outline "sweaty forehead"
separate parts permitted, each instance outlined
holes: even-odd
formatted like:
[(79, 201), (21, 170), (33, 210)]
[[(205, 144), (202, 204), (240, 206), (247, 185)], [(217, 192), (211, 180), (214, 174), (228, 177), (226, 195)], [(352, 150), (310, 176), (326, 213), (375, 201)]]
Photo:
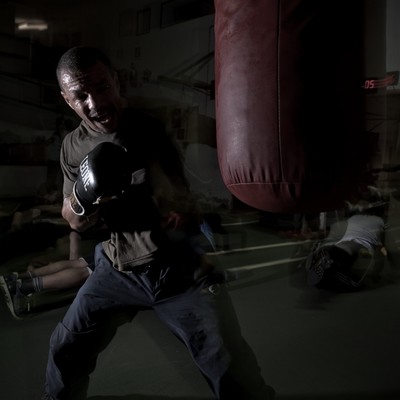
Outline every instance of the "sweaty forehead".
[(111, 73), (107, 67), (100, 63), (98, 63), (84, 70), (78, 70), (64, 69), (60, 71), (60, 82), (62, 89), (67, 90), (85, 90), (110, 80), (111, 78)]
[(80, 71), (76, 71), (62, 70), (60, 74), (60, 82), (62, 87), (66, 89), (70, 89), (72, 87), (84, 84), (85, 82), (89, 83), (90, 79), (90, 77), (87, 72)]

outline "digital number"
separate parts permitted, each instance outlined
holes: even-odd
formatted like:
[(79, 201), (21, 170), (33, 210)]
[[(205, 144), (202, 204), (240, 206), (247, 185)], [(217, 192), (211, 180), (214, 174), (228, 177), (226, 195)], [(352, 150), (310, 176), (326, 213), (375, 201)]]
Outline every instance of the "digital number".
[(363, 88), (366, 89), (374, 89), (375, 87), (375, 80), (373, 79), (369, 79), (371, 80), (365, 80)]

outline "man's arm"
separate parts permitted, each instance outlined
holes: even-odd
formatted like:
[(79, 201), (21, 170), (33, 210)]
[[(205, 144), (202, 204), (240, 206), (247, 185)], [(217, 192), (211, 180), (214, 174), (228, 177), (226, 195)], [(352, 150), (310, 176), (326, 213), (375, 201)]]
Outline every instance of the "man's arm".
[(96, 224), (99, 219), (99, 211), (100, 203), (109, 201), (112, 198), (120, 194), (130, 185), (132, 177), (128, 161), (128, 155), (126, 149), (118, 145), (108, 142), (103, 142), (98, 145), (86, 155), (80, 164), (76, 180), (72, 187), (72, 192), (67, 195), (64, 200), (62, 210), (62, 216), (69, 224), (71, 228), (80, 232), (85, 231)]
[(70, 196), (64, 199), (61, 213), (63, 218), (69, 223), (71, 229), (75, 230), (79, 232), (83, 232), (92, 227), (98, 222), (99, 216), (98, 211), (88, 216), (84, 215), (78, 215), (74, 213), (71, 207)]

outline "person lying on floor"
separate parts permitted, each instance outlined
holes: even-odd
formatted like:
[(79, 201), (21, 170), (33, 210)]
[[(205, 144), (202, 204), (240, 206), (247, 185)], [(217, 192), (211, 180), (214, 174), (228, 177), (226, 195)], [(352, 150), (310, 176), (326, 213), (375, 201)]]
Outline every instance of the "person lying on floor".
[[(35, 267), (35, 262), (29, 264), (26, 271), (20, 272), (12, 272), (8, 274), (0, 276), (0, 287), (3, 293), (8, 307), (10, 311), (15, 318), (19, 319), (21, 315), (29, 313), (31, 307), (30, 302), (30, 296), (35, 293), (46, 291), (63, 290), (78, 288), (83, 284), (94, 269), (94, 257), (93, 252), (90, 256), (81, 257), (81, 234), (75, 231), (71, 231), (69, 235), (69, 259), (55, 261), (39, 267)], [(210, 226), (208, 222), (209, 218), (207, 214), (206, 219), (200, 226), (200, 230), (206, 238), (207, 242), (215, 250), (215, 245), (213, 237), (213, 230), (215, 226)], [(104, 227), (102, 231), (95, 237), (96, 241), (107, 238), (108, 230)]]
[(316, 242), (305, 263), (308, 284), (315, 287), (343, 291), (351, 291), (361, 289), (364, 283), (364, 279), (369, 268), (367, 266), (361, 275), (355, 271), (353, 267), (360, 253), (368, 253), (371, 257), (370, 267), (374, 259), (373, 257), (377, 252), (386, 257), (387, 253), (383, 243), (383, 238), (385, 227), (384, 215), (382, 208), (372, 208), (359, 214), (352, 215), (347, 221), (347, 227), (342, 237), (338, 240), (332, 241), (328, 238), (322, 242)]
[(52, 262), (42, 267), (34, 268), (29, 264), (27, 271), (21, 272), (13, 272), (6, 275), (0, 276), (0, 285), (6, 300), (7, 305), (10, 311), (15, 318), (19, 318), (21, 315), (30, 311), (30, 296), (34, 293), (52, 290), (65, 290), (77, 288), (81, 286), (93, 271), (93, 255), (82, 257), (80, 247), (81, 235), (74, 231), (69, 234), (70, 246), (70, 250), (69, 259)]

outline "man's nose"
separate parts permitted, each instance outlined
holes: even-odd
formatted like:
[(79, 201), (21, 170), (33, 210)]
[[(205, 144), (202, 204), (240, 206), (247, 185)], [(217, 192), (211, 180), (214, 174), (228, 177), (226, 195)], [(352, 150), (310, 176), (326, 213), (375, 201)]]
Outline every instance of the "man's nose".
[(88, 100), (87, 102), (89, 109), (97, 109), (100, 107), (102, 100), (100, 95), (96, 94), (91, 94), (88, 96)]

